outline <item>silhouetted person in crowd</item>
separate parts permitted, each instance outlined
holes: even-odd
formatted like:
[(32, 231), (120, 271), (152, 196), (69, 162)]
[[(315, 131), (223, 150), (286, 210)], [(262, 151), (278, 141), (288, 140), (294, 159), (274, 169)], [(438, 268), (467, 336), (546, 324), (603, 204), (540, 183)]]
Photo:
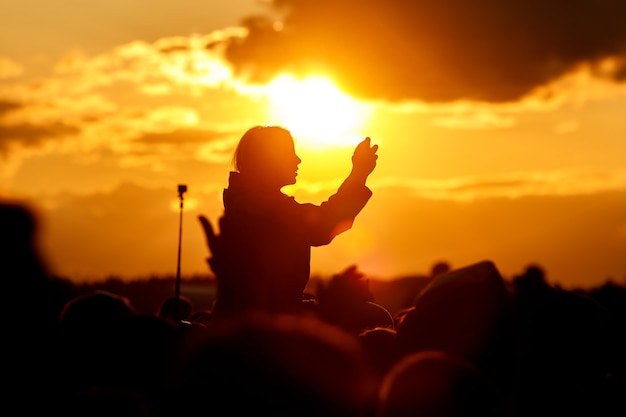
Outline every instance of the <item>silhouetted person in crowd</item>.
[(59, 313), (71, 290), (59, 280), (53, 279), (39, 245), (39, 219), (35, 210), (25, 203), (14, 201), (0, 200), (0, 278), (3, 286), (2, 319), (3, 361), (2, 374), (5, 385), (3, 399), (3, 408), (13, 415), (37, 415), (46, 401), (43, 397), (48, 388), (48, 382), (46, 368), (48, 362), (47, 349), (49, 339), (54, 330)]
[(204, 417), (268, 415), (274, 417), (366, 417), (371, 415), (377, 388), (376, 379), (363, 348), (355, 337), (318, 319), (302, 315), (255, 312), (215, 320), (207, 328), (195, 333), (187, 333), (181, 342), (180, 361), (175, 364), (172, 416)]
[[(123, 320), (135, 314), (135, 309), (128, 298), (110, 292), (97, 290), (76, 296), (67, 302), (58, 318), (59, 324), (55, 341), (56, 355), (52, 369), (56, 374), (63, 375), (63, 379), (54, 384), (55, 389), (63, 388), (68, 392), (77, 392), (84, 388), (103, 384), (103, 380), (110, 381), (112, 377), (114, 360), (112, 353), (114, 339), (122, 324)], [(59, 396), (59, 403), (65, 400)]]
[(352, 170), (334, 195), (320, 205), (299, 202), (280, 191), (283, 187), (295, 183), (300, 159), (295, 151), (293, 137), (287, 129), (277, 126), (254, 126), (241, 137), (234, 155), (234, 170), (230, 174), (228, 188), (223, 192), (224, 212), (219, 221), (219, 237), (205, 217), (200, 218), (206, 233), (211, 254), (210, 265), (218, 280), (218, 292), (214, 310), (216, 316), (253, 309), (271, 312), (293, 312), (301, 310), (304, 289), (310, 277), (310, 247), (329, 244), (337, 235), (351, 228), (355, 218), (373, 194), (365, 182), (376, 165), (378, 145), (371, 145), (369, 136), (356, 146), (352, 159)]
[(449, 272), (451, 269), (451, 267), (449, 263), (445, 261), (438, 261), (431, 267), (430, 274), (430, 278), (434, 278), (439, 275)]
[(503, 417), (509, 415), (504, 412), (499, 394), (490, 378), (472, 362), (460, 357), (441, 351), (430, 351), (426, 350), (407, 355), (394, 364), (384, 378), (379, 391), (378, 405), (375, 417), (472, 417), (476, 416), (487, 417)]
[(505, 282), (492, 261), (482, 261), (437, 275), (419, 292), (413, 307), (406, 312), (397, 328), (397, 340), (399, 351), (404, 354), (426, 350), (440, 350), (469, 360), (478, 361), (486, 359), (489, 355), (489, 349), (506, 311), (507, 297)]
[(18, 319), (6, 324), (17, 324), (16, 330), (24, 329), (23, 323), (28, 321), (29, 325), (28, 333), (32, 334), (34, 329), (45, 330), (54, 325), (65, 300), (66, 295), (61, 283), (53, 280), (45, 258), (40, 250), (39, 233), (40, 222), (33, 208), (23, 203), (4, 201), (0, 201), (0, 259), (1, 263), (0, 274), (6, 297), (3, 306), (9, 314), (4, 316)]
[(157, 312), (157, 316), (172, 321), (177, 324), (184, 320), (189, 320), (190, 317), (193, 311), (193, 304), (189, 298), (182, 296), (177, 297), (173, 296), (166, 299), (160, 304)]
[[(537, 265), (529, 265), (522, 274), (516, 276), (513, 283), (515, 289), (511, 319), (515, 329), (514, 348), (516, 386), (512, 398), (516, 401), (515, 405), (522, 415), (536, 415), (539, 409), (546, 415), (586, 415), (609, 416), (626, 415), (626, 391), (621, 383), (614, 378), (619, 365), (619, 355), (623, 356), (623, 351), (616, 353), (615, 324), (608, 309), (588, 295), (548, 285), (544, 268)], [(621, 389), (621, 393), (616, 393), (615, 389)]]
[(326, 321), (339, 327), (346, 331), (356, 335), (365, 330), (377, 327), (385, 327), (394, 328), (394, 322), (393, 317), (387, 309), (374, 301), (374, 297), (369, 288), (369, 280), (365, 279), (363, 274), (353, 265), (338, 274), (333, 275), (328, 281), (319, 283), (317, 290), (318, 305), (317, 310), (320, 317)]
[(168, 318), (139, 313), (127, 297), (110, 292), (98, 290), (75, 297), (67, 303), (59, 318), (59, 325), (54, 347), (56, 354), (51, 370), (58, 378), (50, 388), (51, 392), (56, 392), (48, 408), (64, 415), (85, 413), (92, 402), (94, 407), (98, 406), (97, 401), (109, 402), (109, 411), (118, 406), (117, 415), (137, 415), (147, 410), (151, 416), (161, 415), (159, 410), (169, 406), (169, 389), (171, 364), (174, 357), (179, 333), (177, 323)]
[(102, 290), (95, 290), (95, 291), (79, 295), (66, 302), (59, 316), (59, 323), (64, 327), (72, 326), (73, 328), (80, 327), (84, 329), (95, 326), (115, 324), (120, 320), (135, 314), (136, 309), (128, 298), (117, 294)]

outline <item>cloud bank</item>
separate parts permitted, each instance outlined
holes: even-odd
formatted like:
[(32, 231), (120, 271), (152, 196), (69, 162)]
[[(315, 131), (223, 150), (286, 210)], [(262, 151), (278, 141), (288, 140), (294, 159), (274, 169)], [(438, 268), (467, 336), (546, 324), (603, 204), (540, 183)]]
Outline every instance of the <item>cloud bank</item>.
[(230, 39), (226, 55), (239, 74), (257, 82), (266, 82), (282, 71), (305, 73), (322, 72), (331, 76), (349, 93), (360, 98), (392, 100), (417, 99), (430, 102), (448, 102), (462, 99), (496, 102), (514, 101), (584, 65), (591, 66), (598, 76), (622, 83), (626, 78), (626, 2), (619, 0), (512, 0), (502, 1), (484, 0), (466, 1), (388, 0), (384, 1), (362, 0), (274, 0), (270, 6), (283, 17), (276, 22), (269, 16), (252, 16), (241, 22), (248, 30), (247, 37)]

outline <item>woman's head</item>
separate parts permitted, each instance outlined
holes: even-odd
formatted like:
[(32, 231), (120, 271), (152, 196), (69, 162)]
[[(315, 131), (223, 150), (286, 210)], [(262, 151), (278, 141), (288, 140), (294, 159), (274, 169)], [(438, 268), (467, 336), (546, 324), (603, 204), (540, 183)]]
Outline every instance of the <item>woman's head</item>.
[(255, 126), (246, 131), (240, 140), (234, 155), (234, 169), (244, 175), (252, 175), (261, 180), (269, 180), (274, 185), (282, 186), (295, 183), (298, 166), (302, 160), (295, 154), (294, 141), (290, 132), (283, 127), (270, 125), (271, 126)]

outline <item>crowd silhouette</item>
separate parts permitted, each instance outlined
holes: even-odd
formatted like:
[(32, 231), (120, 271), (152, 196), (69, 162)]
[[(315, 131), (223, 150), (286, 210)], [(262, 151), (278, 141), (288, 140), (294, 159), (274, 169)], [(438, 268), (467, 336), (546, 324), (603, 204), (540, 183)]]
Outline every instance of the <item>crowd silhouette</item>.
[[(434, 263), (427, 285), (413, 294), (403, 294), (410, 301), (391, 311), (376, 300), (365, 277), (354, 264), (307, 291), (301, 277), (294, 292), (298, 304), (275, 297), (276, 285), (283, 285), (284, 272), (264, 263), (255, 282), (248, 281), (257, 267), (232, 265), (244, 259), (222, 240), (221, 232), (240, 234), (236, 221), (222, 221), (219, 235), (205, 217), (202, 224), (211, 252), (209, 263), (218, 280), (218, 298), (212, 308), (198, 308), (185, 296), (165, 297), (153, 313), (139, 312), (132, 299), (114, 292), (99, 290), (76, 294), (76, 288), (53, 277), (37, 249), (37, 215), (25, 204), (5, 202), (0, 205), (2, 273), (5, 287), (4, 341), (5, 413), (18, 416), (40, 415), (150, 417), (235, 416), (249, 414), (280, 416), (360, 417), (553, 416), (557, 415), (626, 416), (626, 288), (612, 283), (585, 291), (567, 290), (548, 284), (543, 267), (531, 263), (518, 275), (505, 279), (490, 259), (453, 269), (447, 262)], [(364, 181), (375, 164), (376, 149), (367, 140), (357, 147), (354, 162), (360, 177), (351, 203), (340, 203), (331, 224), (343, 223), (339, 229), (326, 229), (324, 238), (313, 243), (327, 244), (337, 232), (347, 230), (369, 195)], [(271, 288), (260, 300), (238, 292), (265, 285)], [(233, 285), (234, 273), (243, 273), (246, 279)], [(287, 153), (293, 152), (293, 141), (286, 135)], [(294, 178), (295, 163), (286, 172)]]

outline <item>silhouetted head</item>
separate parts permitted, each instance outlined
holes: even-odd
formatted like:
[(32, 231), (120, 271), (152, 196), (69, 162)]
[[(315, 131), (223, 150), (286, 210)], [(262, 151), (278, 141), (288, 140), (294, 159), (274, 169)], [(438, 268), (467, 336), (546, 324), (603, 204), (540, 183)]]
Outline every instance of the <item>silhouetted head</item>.
[(435, 277), (439, 275), (450, 271), (451, 269), (450, 265), (448, 262), (444, 261), (439, 261), (432, 265), (430, 273), (430, 277)]
[(5, 249), (13, 248), (17, 245), (22, 245), (19, 247), (30, 247), (33, 239), (36, 233), (36, 228), (37, 220), (34, 214), (30, 208), (24, 205), (18, 203), (0, 202), (0, 224), (2, 227), (2, 248)]
[(35, 281), (39, 285), (48, 278), (47, 266), (40, 250), (38, 239), (39, 233), (39, 218), (34, 208), (29, 206), (24, 203), (5, 201), (0, 200), (0, 260), (2, 261), (3, 275), (11, 278), (7, 284), (15, 287), (15, 291), (22, 292), (24, 286), (29, 292), (35, 289), (31, 287)]
[(384, 378), (380, 387), (377, 417), (410, 417), (415, 416), (432, 417), (501, 416), (498, 395), (492, 380), (478, 367), (472, 362), (441, 351), (423, 351), (405, 356), (393, 365)]
[(171, 320), (177, 323), (183, 320), (187, 320), (192, 313), (193, 307), (191, 300), (189, 298), (182, 296), (177, 297), (170, 297), (164, 300), (159, 306), (157, 313), (158, 317)]
[(59, 318), (59, 322), (65, 326), (70, 326), (85, 327), (93, 325), (100, 325), (115, 322), (130, 316), (135, 313), (135, 308), (127, 297), (101, 290), (97, 290), (93, 292), (77, 296), (67, 302), (62, 311)]
[(297, 170), (301, 160), (296, 154), (292, 134), (286, 129), (279, 126), (256, 126), (249, 129), (241, 138), (234, 154), (234, 166), (235, 170), (249, 178), (253, 178), (257, 181), (273, 187), (282, 187), (296, 182)]
[(176, 415), (191, 417), (201, 416), (270, 415), (275, 417), (290, 416), (313, 417), (363, 417), (376, 395), (376, 381), (365, 352), (355, 337), (317, 319), (302, 316), (255, 313), (227, 319), (216, 319), (203, 332), (191, 334), (192, 339), (183, 341), (183, 346), (190, 346), (189, 351), (183, 350), (175, 367), (174, 388), (176, 403), (180, 405)]
[(549, 288), (546, 278), (546, 273), (543, 267), (537, 264), (528, 264), (521, 275), (516, 275), (513, 280), (513, 282), (518, 290), (540, 290)]

